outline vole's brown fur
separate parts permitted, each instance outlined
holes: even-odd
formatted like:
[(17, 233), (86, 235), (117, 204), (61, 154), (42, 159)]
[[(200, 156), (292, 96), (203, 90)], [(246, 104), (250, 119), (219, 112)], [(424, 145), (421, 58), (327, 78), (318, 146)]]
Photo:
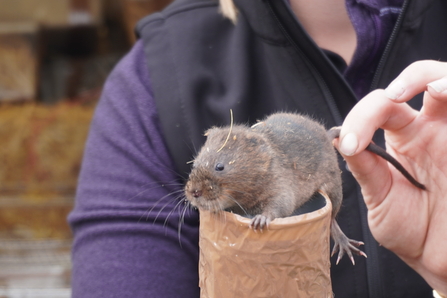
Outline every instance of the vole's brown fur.
[(253, 216), (250, 226), (254, 229), (262, 230), (275, 218), (289, 216), (318, 190), (322, 190), (328, 194), (333, 206), (331, 228), (331, 235), (335, 244), (333, 252), (339, 251), (337, 262), (346, 252), (354, 263), (352, 253), (367, 256), (357, 248), (362, 243), (348, 238), (341, 230), (335, 219), (342, 203), (342, 182), (336, 154), (332, 144), (333, 137), (328, 134), (323, 126), (310, 118), (298, 114), (278, 113), (270, 116), (252, 127), (237, 125), (233, 127), (213, 128), (207, 131), (207, 140), (195, 159), (193, 168), (185, 187), (185, 196), (197, 208), (216, 212), (224, 210)]

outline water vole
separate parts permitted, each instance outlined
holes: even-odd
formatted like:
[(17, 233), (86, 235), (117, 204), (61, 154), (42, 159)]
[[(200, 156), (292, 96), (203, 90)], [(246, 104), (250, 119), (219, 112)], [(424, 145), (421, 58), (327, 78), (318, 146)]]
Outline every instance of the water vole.
[(337, 263), (346, 252), (353, 262), (352, 253), (366, 256), (358, 247), (364, 243), (347, 238), (340, 228), (335, 219), (342, 202), (342, 182), (336, 153), (332, 143), (333, 138), (338, 137), (339, 129), (334, 129), (327, 132), (321, 124), (303, 115), (287, 113), (276, 113), (251, 127), (236, 125), (232, 127), (212, 128), (206, 132), (207, 140), (195, 159), (191, 173), (185, 187), (185, 195), (192, 205), (198, 208), (217, 212), (222, 210), (231, 211), (239, 214), (252, 216), (250, 227), (256, 230), (266, 228), (274, 218), (289, 216), (309, 199), (318, 189), (326, 192), (333, 205), (331, 225), (331, 235), (335, 243), (332, 254), (339, 250)]

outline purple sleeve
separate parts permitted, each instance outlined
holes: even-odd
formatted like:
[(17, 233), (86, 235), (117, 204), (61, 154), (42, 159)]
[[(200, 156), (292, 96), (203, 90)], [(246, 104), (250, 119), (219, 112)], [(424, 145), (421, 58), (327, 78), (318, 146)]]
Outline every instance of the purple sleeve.
[(142, 43), (138, 41), (133, 49), (116, 67), (107, 80), (92, 123), (80, 175), (75, 207), (69, 218), (74, 234), (72, 283), (73, 298), (106, 297), (199, 297), (198, 278), (198, 217), (196, 212), (185, 209), (185, 205), (179, 201), (182, 197), (182, 186), (177, 182), (172, 163), (162, 136), (151, 88)]

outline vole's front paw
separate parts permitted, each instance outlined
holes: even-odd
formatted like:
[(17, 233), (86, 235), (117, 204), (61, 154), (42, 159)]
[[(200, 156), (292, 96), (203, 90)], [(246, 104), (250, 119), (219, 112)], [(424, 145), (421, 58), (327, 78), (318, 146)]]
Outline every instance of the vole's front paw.
[(257, 215), (251, 220), (250, 227), (252, 229), (255, 231), (259, 230), (262, 232), (264, 228), (268, 228), (269, 224), (270, 224), (271, 220), (270, 218), (264, 215), (260, 214), (261, 215)]

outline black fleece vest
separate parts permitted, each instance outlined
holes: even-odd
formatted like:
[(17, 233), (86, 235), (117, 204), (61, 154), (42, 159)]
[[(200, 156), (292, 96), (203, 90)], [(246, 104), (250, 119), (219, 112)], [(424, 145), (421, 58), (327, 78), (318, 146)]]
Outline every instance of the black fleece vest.
[[(307, 35), (284, 0), (234, 0), (240, 12), (236, 25), (219, 15), (217, 0), (177, 0), (163, 11), (145, 18), (138, 25), (137, 34), (143, 39), (151, 82), (166, 142), (179, 173), (185, 176), (189, 171), (188, 163), (205, 140), (203, 133), (209, 127), (229, 124), (230, 118), (229, 110), (233, 109), (235, 122), (251, 124), (275, 111), (293, 111), (309, 115), (325, 124), (328, 128), (342, 123), (344, 117), (357, 101), (350, 87), (325, 55)], [(361, 197), (358, 185), (348, 171), (343, 171), (344, 200), (338, 222), (348, 237), (364, 241), (368, 259), (357, 258), (355, 267), (345, 257), (338, 266), (333, 264), (331, 270), (335, 297), (432, 297), (430, 288), (417, 274), (392, 253), (377, 244), (370, 234), (366, 219), (366, 208)], [(406, 66), (415, 61), (425, 59), (447, 61), (447, 1), (407, 0), (377, 70), (371, 88), (385, 88)], [(417, 109), (421, 104), (421, 95), (412, 101), (411, 105)], [(340, 161), (341, 168), (345, 169), (344, 162)]]

